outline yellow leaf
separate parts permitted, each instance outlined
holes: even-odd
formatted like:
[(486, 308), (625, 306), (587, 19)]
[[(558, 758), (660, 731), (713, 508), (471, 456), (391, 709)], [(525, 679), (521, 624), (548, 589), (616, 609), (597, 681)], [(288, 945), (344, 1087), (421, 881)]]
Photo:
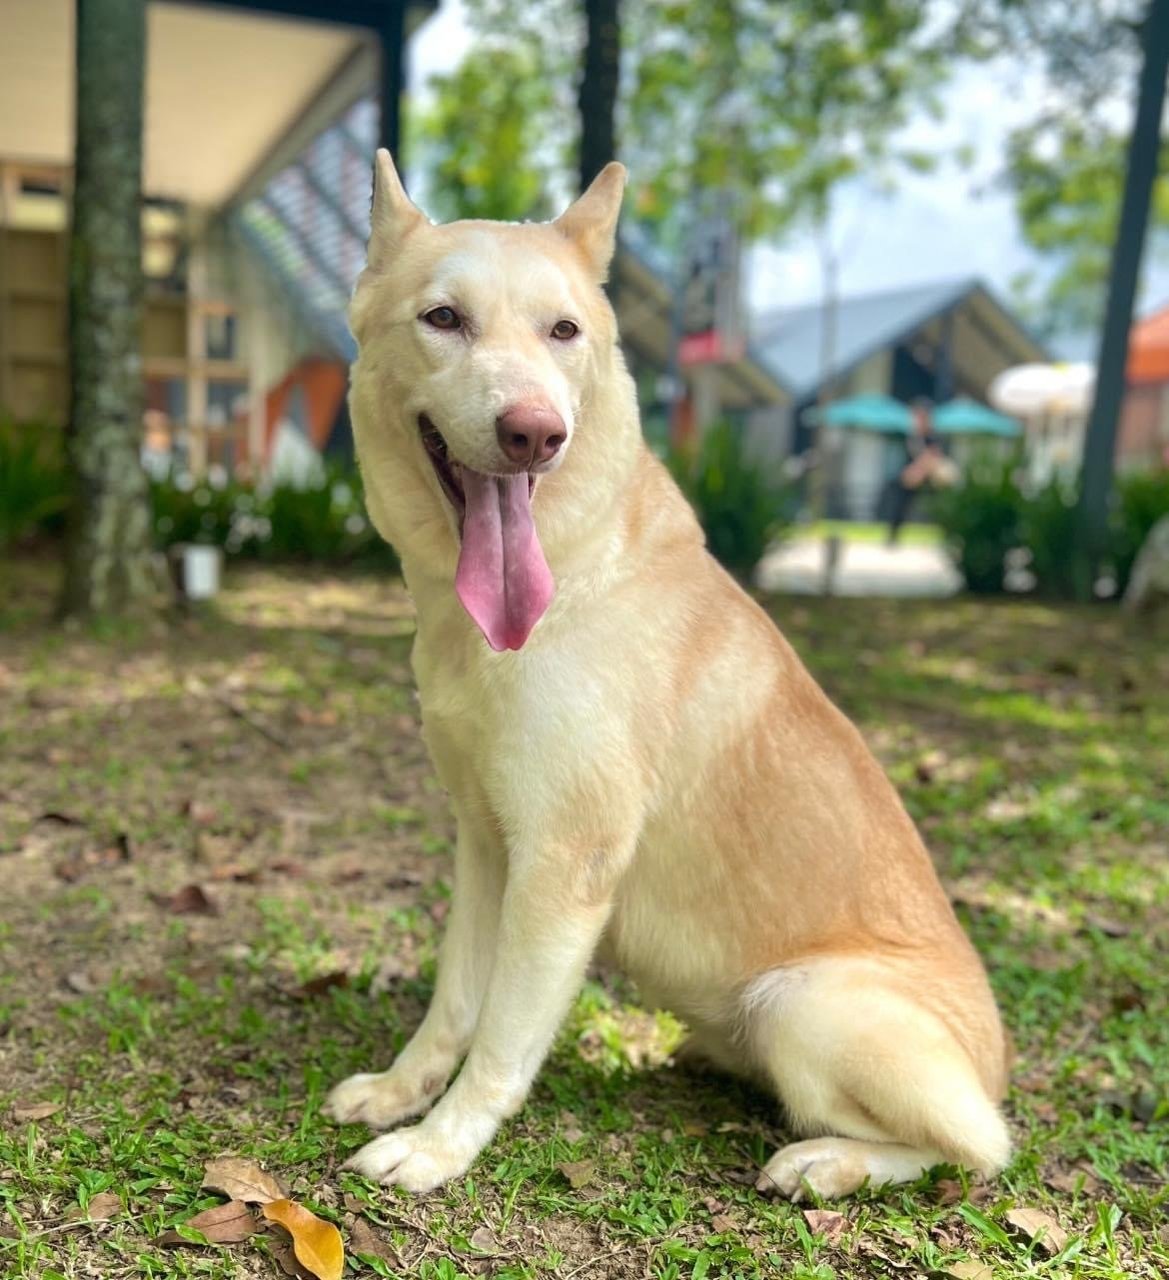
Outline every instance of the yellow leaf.
[(344, 1250), (341, 1235), (334, 1225), (317, 1217), (301, 1205), (283, 1198), (261, 1205), (261, 1211), (266, 1218), (284, 1227), (291, 1235), (296, 1259), (321, 1280), (341, 1280), (344, 1262)]

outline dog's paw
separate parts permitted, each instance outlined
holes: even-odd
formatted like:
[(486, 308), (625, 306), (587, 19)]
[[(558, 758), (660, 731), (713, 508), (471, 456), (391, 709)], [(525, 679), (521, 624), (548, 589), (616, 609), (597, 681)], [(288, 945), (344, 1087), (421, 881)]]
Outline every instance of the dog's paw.
[(415, 1193), (429, 1192), (465, 1172), (473, 1161), (476, 1152), (452, 1141), (426, 1123), (377, 1138), (364, 1146), (342, 1166), (387, 1186), (398, 1186)]
[(367, 1073), (351, 1076), (333, 1088), (322, 1107), (322, 1113), (340, 1123), (364, 1123), (375, 1129), (384, 1129), (426, 1111), (442, 1091), (446, 1076), (435, 1073), (418, 1075), (391, 1070), (384, 1073)]
[(802, 1200), (810, 1191), (820, 1198), (829, 1199), (849, 1195), (859, 1189), (869, 1175), (869, 1169), (853, 1150), (856, 1144), (828, 1137), (798, 1142), (784, 1147), (771, 1158), (755, 1183), (758, 1190), (781, 1195), (795, 1202)]

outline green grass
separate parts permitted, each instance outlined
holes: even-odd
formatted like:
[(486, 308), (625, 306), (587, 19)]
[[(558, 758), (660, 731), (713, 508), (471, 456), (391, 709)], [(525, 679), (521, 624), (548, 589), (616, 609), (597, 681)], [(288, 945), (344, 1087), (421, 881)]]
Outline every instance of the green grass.
[[(451, 820), (420, 743), (408, 669), (411, 610), (394, 582), (252, 572), (233, 578), (220, 606), (155, 633), (62, 634), (46, 627), (53, 575), (46, 565), (10, 566), (0, 604), (0, 1273), (7, 1278), (281, 1276), (263, 1244), (166, 1250), (156, 1238), (219, 1199), (199, 1189), (204, 1162), (227, 1152), (256, 1157), (347, 1236), (363, 1217), (391, 1261), (350, 1260), (351, 1274), (447, 1280), (489, 1272), (499, 1277), (863, 1277), (879, 1275), (1008, 1277), (1161, 1277), (1169, 1272), (1169, 962), (1169, 645), (1165, 631), (1130, 633), (1117, 613), (1026, 604), (776, 600), (770, 607), (831, 694), (856, 719), (901, 788), (989, 970), (1019, 1052), (1008, 1110), (1018, 1149), (1011, 1167), (990, 1187), (970, 1186), (950, 1170), (841, 1204), (839, 1231), (752, 1190), (753, 1174), (785, 1136), (773, 1101), (729, 1080), (690, 1075), (667, 1060), (680, 1031), (672, 1019), (639, 1010), (635, 993), (611, 974), (591, 979), (524, 1109), (459, 1183), (417, 1200), (338, 1171), (367, 1133), (320, 1123), (318, 1109), (327, 1087), (351, 1071), (386, 1065), (423, 1015), (449, 888)], [(1018, 1233), (1006, 1216), (1019, 1206), (1048, 1212), (1069, 1235), (1054, 1257)], [(189, 883), (203, 886), (218, 915), (174, 915), (165, 899)], [(122, 1214), (80, 1226), (69, 1215), (106, 1190), (120, 1196)], [(62, 1109), (41, 1121), (15, 1120), (13, 1108), (51, 1100)], [(309, 979), (344, 974), (315, 994)]]
[[(867, 543), (884, 544), (888, 538), (888, 523), (835, 520), (822, 520), (807, 526), (801, 526), (788, 531), (787, 537), (808, 536), (820, 539), (835, 536), (849, 543)], [(911, 522), (901, 527), (898, 541), (905, 545), (941, 545), (942, 533), (937, 525)]]

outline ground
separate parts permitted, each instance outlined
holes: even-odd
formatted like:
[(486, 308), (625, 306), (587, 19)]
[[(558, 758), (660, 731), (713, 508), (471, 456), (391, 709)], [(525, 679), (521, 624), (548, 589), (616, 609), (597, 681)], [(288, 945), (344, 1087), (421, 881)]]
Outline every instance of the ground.
[[(722, 1078), (690, 1074), (668, 1058), (680, 1031), (670, 1018), (637, 1010), (635, 995), (610, 974), (592, 978), (524, 1110), (459, 1183), (422, 1200), (384, 1191), (338, 1169), (368, 1133), (321, 1123), (318, 1110), (327, 1087), (354, 1070), (385, 1066), (419, 1020), (433, 981), (435, 947), (449, 895), (451, 820), (422, 748), (408, 666), (412, 611), (397, 582), (257, 571), (232, 577), (218, 607), (155, 630), (60, 634), (47, 624), (55, 573), (38, 562), (8, 567), (0, 595), (0, 1267), (5, 1277), (279, 1276), (267, 1244), (166, 1248), (157, 1236), (222, 1198), (199, 1189), (206, 1161), (228, 1152), (258, 1159), (347, 1237), (353, 1274), (444, 1280), (489, 1273), (500, 1277), (933, 1276), (1162, 1277), (1169, 1269), (1169, 954), (1169, 647), (1166, 631), (1134, 633), (1116, 611), (1022, 603), (769, 600), (771, 610), (835, 699), (858, 721), (924, 829), (944, 880), (988, 967), (1019, 1053), (1008, 1108), (1018, 1155), (993, 1186), (971, 1184), (951, 1169), (821, 1210), (763, 1199), (750, 1184), (785, 1132), (772, 1100)], [(79, 1208), (106, 1191), (104, 1221), (84, 1222)]]

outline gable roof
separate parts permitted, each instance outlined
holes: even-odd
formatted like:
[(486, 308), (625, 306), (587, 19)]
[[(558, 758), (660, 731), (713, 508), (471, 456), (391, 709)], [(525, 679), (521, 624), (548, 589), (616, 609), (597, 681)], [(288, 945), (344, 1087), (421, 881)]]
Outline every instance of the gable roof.
[[(969, 278), (908, 287), (840, 299), (835, 310), (834, 350), (829, 375), (835, 379), (845, 375), (876, 353), (903, 341), (934, 318), (962, 304), (976, 294), (986, 300), (1017, 333), (1021, 347), (1020, 358), (1043, 358), (1043, 349), (1012, 314), (995, 299), (977, 278)], [(754, 344), (776, 376), (793, 389), (799, 399), (815, 393), (823, 378), (824, 307), (820, 302), (759, 313), (754, 324)]]

